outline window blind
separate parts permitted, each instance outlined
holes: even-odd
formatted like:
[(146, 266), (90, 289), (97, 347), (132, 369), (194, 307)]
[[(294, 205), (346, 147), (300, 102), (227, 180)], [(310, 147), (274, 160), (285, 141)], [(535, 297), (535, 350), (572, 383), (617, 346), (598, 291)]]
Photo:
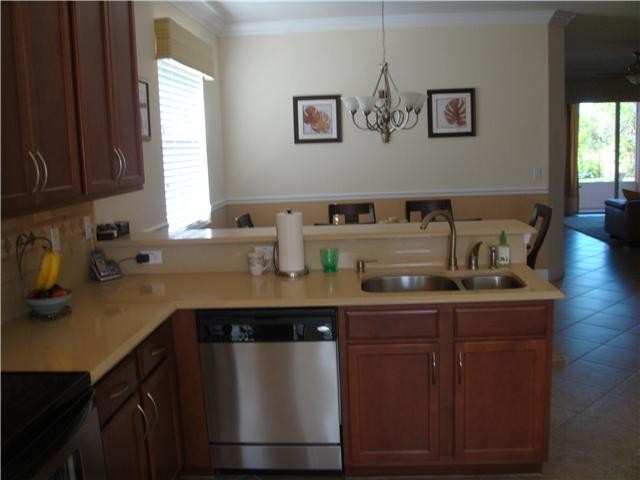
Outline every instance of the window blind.
[(161, 129), (167, 218), (170, 230), (177, 230), (195, 222), (209, 219), (210, 213), (209, 180), (206, 150), (205, 125), (202, 74), (171, 59), (158, 60), (158, 69)]

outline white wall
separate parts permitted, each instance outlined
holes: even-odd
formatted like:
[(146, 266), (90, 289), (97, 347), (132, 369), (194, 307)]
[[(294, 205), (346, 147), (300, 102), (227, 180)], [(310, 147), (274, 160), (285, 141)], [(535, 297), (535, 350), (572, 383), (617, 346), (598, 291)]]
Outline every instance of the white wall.
[(151, 141), (142, 141), (145, 173), (144, 190), (94, 201), (95, 220), (100, 223), (126, 219), (130, 220), (132, 231), (142, 231), (166, 224), (166, 213), (164, 195), (164, 179), (162, 162), (157, 71), (157, 63), (155, 57), (154, 19), (168, 16), (211, 45), (216, 73), (216, 81), (204, 83), (205, 111), (207, 126), (207, 151), (210, 168), (210, 179), (211, 199), (212, 204), (225, 198), (224, 181), (224, 166), (222, 147), (219, 68), (216, 37), (168, 2), (134, 2), (135, 10), (138, 74), (139, 78), (149, 82), (149, 99), (151, 134)]
[[(338, 31), (268, 36), (228, 37), (219, 39), (227, 197), (231, 200), (245, 198), (357, 193), (450, 192), (517, 190), (546, 193), (549, 180), (549, 115), (547, 25), (487, 25), (387, 29), (387, 56), (395, 82), (403, 90), (424, 91), (430, 89), (475, 87), (477, 137), (428, 139), (425, 109), (415, 130), (394, 133), (390, 144), (383, 145), (377, 134), (357, 130), (343, 111), (343, 143), (294, 145), (292, 97), (296, 95), (329, 94), (370, 94), (377, 76), (381, 55), (380, 30)], [(543, 178), (537, 181), (532, 178), (533, 167), (543, 168)]]

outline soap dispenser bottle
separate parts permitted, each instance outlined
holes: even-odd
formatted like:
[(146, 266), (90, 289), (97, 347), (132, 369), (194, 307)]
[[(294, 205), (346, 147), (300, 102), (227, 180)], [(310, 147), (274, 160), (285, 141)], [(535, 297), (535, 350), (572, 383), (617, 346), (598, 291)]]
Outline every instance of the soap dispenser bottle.
[(497, 267), (509, 267), (511, 262), (510, 255), (510, 247), (507, 242), (506, 232), (503, 230), (500, 236), (500, 243), (497, 249)]

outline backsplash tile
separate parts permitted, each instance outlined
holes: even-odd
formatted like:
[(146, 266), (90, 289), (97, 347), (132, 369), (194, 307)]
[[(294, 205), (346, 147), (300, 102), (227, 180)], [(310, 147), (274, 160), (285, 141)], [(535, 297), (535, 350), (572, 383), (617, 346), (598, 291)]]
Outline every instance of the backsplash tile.
[[(37, 236), (49, 237), (50, 227), (56, 225), (60, 231), (61, 257), (59, 284), (72, 289), (88, 280), (89, 256), (92, 247), (91, 240), (84, 240), (84, 216), (90, 216), (92, 225), (94, 224), (93, 205), (90, 201), (76, 205), (3, 220), (1, 225), (2, 231), (0, 244), (1, 252), (1, 322), (6, 322), (28, 311), (23, 299), (23, 289), (19, 277), (16, 256), (16, 239), (19, 234), (32, 232)], [(28, 247), (23, 258), (23, 271), (26, 288), (30, 289), (33, 284), (40, 261), (41, 247), (46, 244), (39, 240), (35, 245)]]

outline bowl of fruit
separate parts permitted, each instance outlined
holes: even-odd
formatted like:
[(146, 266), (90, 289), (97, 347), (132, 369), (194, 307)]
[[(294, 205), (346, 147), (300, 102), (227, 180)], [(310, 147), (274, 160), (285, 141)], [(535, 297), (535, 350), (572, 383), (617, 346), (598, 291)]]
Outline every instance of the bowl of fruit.
[(59, 253), (50, 249), (45, 249), (42, 256), (34, 288), (28, 292), (26, 300), (27, 305), (35, 312), (41, 316), (52, 317), (61, 312), (67, 305), (71, 297), (71, 290), (62, 287), (56, 283), (58, 276), (60, 264), (60, 257)]

